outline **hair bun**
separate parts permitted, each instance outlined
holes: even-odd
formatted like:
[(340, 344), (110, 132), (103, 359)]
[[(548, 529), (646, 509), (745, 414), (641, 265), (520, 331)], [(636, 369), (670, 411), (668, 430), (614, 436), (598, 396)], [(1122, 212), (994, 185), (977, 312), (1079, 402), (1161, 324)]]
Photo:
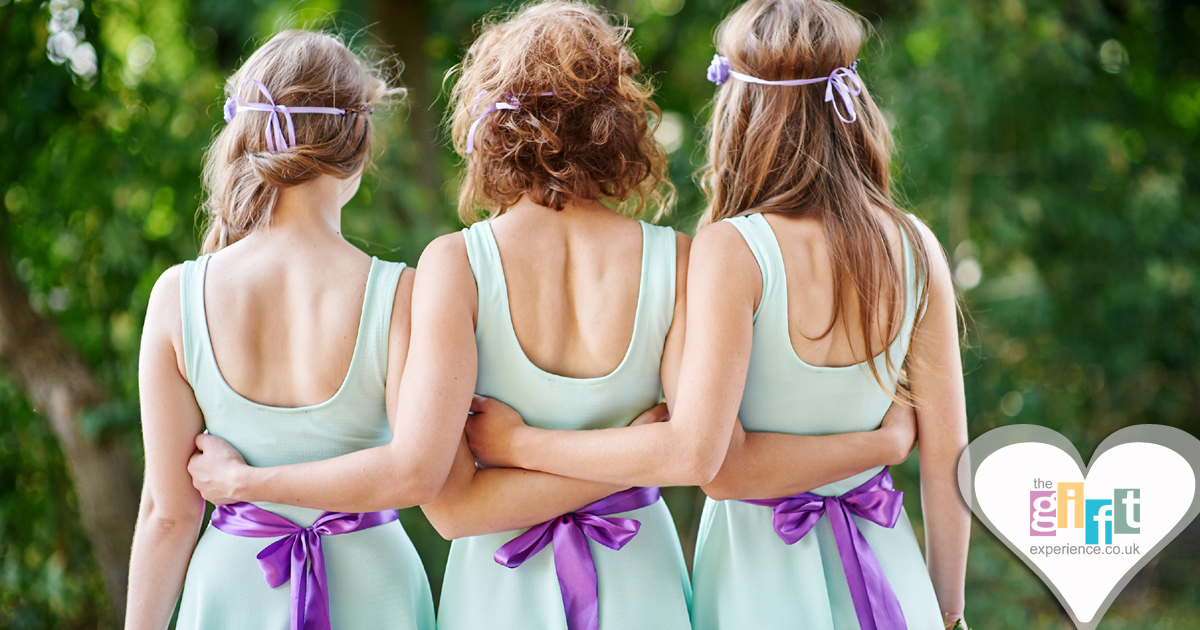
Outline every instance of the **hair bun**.
[[(352, 52), (339, 38), (320, 32), (292, 30), (277, 34), (251, 55), (226, 83), (226, 96), (238, 96), (224, 109), (228, 125), (223, 128), (205, 155), (203, 211), (209, 216), (202, 252), (210, 253), (239, 240), (254, 229), (268, 222), (280, 189), (304, 183), (324, 174), (346, 179), (360, 172), (372, 159), (373, 124), (370, 114), (376, 105), (385, 104), (404, 93), (401, 89), (391, 88), (378, 65)], [(253, 109), (237, 113), (238, 98), (247, 103), (262, 103), (265, 98), (285, 107), (320, 107), (346, 110), (346, 114), (326, 115), (299, 112), (291, 114), (291, 130), (286, 119), (279, 121), (288, 137), (287, 148), (276, 153), (267, 152), (268, 117), (277, 113)], [(262, 91), (253, 91), (247, 83), (262, 81)]]

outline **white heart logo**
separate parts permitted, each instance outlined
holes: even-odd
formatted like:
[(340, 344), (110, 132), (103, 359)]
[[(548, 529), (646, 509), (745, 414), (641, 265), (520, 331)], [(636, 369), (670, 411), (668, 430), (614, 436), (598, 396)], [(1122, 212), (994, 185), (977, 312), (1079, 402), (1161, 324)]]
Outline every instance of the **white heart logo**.
[(1162, 425), (1136, 425), (1110, 435), (1097, 449), (1089, 466), (1085, 466), (1075, 447), (1058, 432), (1035, 425), (1012, 425), (988, 432), (971, 443), (959, 462), (959, 488), (976, 516), (1047, 583), (1079, 630), (1093, 630), (1121, 589), (1200, 512), (1200, 498), (1196, 492), (1197, 473), (1200, 469), (1200, 440), (1180, 430)]

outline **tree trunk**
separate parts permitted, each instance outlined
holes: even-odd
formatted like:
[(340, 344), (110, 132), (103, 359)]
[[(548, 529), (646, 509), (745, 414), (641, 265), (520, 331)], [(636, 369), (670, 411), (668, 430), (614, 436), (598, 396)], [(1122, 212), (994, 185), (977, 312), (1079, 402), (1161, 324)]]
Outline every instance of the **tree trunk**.
[(404, 64), (401, 81), (408, 92), (406, 105), (409, 113), (409, 130), (421, 155), (416, 179), (437, 206), (442, 206), (444, 180), (438, 138), (439, 119), (433, 109), (436, 99), (435, 91), (430, 88), (427, 53), (425, 47), (428, 35), (425, 0), (414, 0), (399, 2), (388, 0), (377, 0), (371, 3), (371, 12), (384, 42), (392, 47)]
[(8, 252), (0, 249), (0, 365), (21, 390), (37, 412), (48, 420), (58, 439), (74, 484), (82, 520), (118, 620), (123, 620), (131, 543), (138, 506), (137, 484), (132, 472), (128, 446), (121, 443), (98, 443), (85, 436), (80, 427), (81, 412), (103, 400), (103, 388), (85, 365), (78, 351), (70, 345), (58, 330), (38, 315), (30, 306), (27, 294), (14, 278), (8, 263)]

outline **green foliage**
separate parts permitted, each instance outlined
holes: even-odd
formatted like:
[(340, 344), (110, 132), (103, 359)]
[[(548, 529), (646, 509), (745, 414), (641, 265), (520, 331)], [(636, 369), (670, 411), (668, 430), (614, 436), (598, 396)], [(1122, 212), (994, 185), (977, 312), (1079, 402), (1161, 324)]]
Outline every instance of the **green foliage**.
[[(879, 29), (858, 69), (895, 127), (897, 185), (915, 212), (932, 225), (946, 247), (969, 314), (967, 396), (972, 437), (1013, 421), (1042, 424), (1064, 433), (1087, 455), (1112, 430), (1149, 421), (1200, 431), (1200, 143), (1200, 7), (1178, 0), (993, 0), (849, 1)], [(88, 412), (84, 427), (94, 437), (137, 445), (136, 364), (139, 333), (150, 288), (163, 269), (197, 254), (200, 156), (220, 119), (221, 85), (228, 72), (267, 35), (286, 26), (330, 25), (361, 47), (373, 47), (387, 23), (359, 32), (381, 16), (385, 1), (93, 0), (0, 2), (0, 175), (0, 243), (37, 311), (58, 325), (105, 385), (114, 403)], [(112, 620), (51, 430), (9, 384), (0, 381), (0, 627), (94, 627)], [(375, 256), (415, 263), (425, 242), (457, 227), (452, 202), (457, 161), (440, 130), (436, 148), (415, 142), (416, 107), (430, 107), (434, 122), (444, 113), (441, 78), (459, 59), (477, 21), (498, 3), (491, 0), (423, 0), (424, 30), (422, 57), (407, 56), (410, 77), (420, 68), (432, 101), (376, 114), (385, 140), (383, 156), (344, 216), (347, 237)], [(670, 222), (689, 229), (705, 203), (691, 179), (702, 158), (701, 130), (713, 87), (704, 79), (714, 27), (733, 5), (715, 0), (613, 0), (604, 4), (629, 16), (642, 64), (655, 76), (663, 118), (659, 137), (668, 148), (681, 205)], [(1045, 586), (977, 524), (969, 564), (968, 621), (980, 628), (1066, 628), (1068, 623)], [(1195, 524), (1146, 579), (1136, 579), (1105, 619), (1112, 628), (1192, 627), (1200, 620), (1194, 557), (1200, 536)], [(403, 518), (438, 589), (447, 546), (412, 509)], [(78, 8), (77, 38), (96, 52), (56, 64), (47, 53), (59, 45), (51, 13)], [(680, 489), (667, 492), (686, 546), (694, 540), (697, 493)], [(919, 530), (916, 458), (895, 471)]]

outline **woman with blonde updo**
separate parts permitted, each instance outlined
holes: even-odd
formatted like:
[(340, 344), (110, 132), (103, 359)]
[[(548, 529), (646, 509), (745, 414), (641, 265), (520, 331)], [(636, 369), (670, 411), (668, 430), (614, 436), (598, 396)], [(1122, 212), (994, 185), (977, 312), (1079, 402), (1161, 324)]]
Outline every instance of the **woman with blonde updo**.
[(446, 475), (396, 489), (383, 504), (349, 512), (325, 512), (285, 496), (219, 506), (197, 542), (205, 507), (187, 466), (197, 442), (229, 440), (256, 466), (274, 466), (329, 458), (389, 443), (401, 406), (396, 404), (408, 343), (413, 271), (367, 256), (341, 237), (341, 209), (354, 196), (373, 151), (372, 111), (395, 95), (373, 66), (327, 34), (289, 30), (270, 39), (227, 82), (226, 124), (205, 157), (204, 181), (208, 226), (201, 258), (167, 270), (152, 290), (142, 338), (139, 375), (145, 454), (145, 481), (132, 552), (126, 628), (158, 630), (167, 627), (183, 590), (176, 628), (223, 630), (340, 628), (429, 630), (434, 624), (431, 593), (419, 558), (394, 509), (427, 501)]

